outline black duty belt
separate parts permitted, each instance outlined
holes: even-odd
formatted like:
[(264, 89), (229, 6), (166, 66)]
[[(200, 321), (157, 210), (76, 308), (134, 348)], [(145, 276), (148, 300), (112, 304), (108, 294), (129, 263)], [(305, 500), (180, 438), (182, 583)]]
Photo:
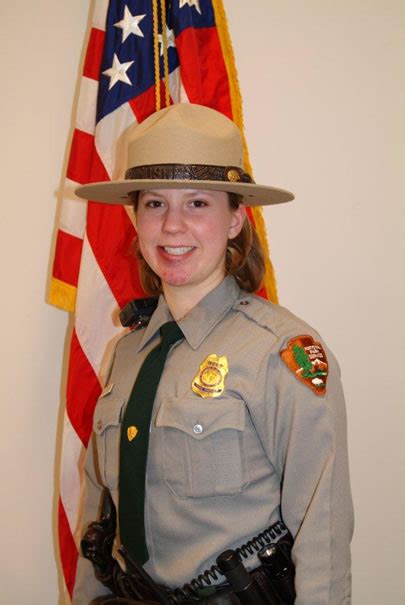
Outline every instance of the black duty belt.
[[(246, 559), (250, 556), (259, 553), (263, 548), (276, 543), (286, 543), (286, 550), (290, 551), (292, 544), (292, 538), (288, 529), (282, 521), (278, 521), (243, 544), (234, 551), (240, 560)], [(188, 596), (192, 593), (203, 596), (223, 579), (225, 575), (217, 564), (212, 566), (186, 584), (182, 588), (173, 590), (174, 595), (184, 593)]]
[[(282, 521), (277, 522), (234, 550), (227, 550), (218, 556), (214, 565), (181, 587), (173, 589), (157, 584), (131, 557), (124, 547), (119, 550), (126, 563), (126, 571), (123, 571), (112, 555), (112, 545), (116, 528), (115, 508), (108, 491), (104, 497), (100, 519), (90, 524), (81, 543), (83, 555), (92, 562), (96, 577), (112, 592), (112, 596), (95, 602), (110, 605), (143, 603), (153, 605), (191, 605), (198, 602), (208, 605), (235, 605), (239, 603), (249, 605), (290, 605), (294, 603), (294, 567), (291, 561), (292, 536)], [(250, 572), (244, 567), (242, 560), (257, 553), (260, 565)]]

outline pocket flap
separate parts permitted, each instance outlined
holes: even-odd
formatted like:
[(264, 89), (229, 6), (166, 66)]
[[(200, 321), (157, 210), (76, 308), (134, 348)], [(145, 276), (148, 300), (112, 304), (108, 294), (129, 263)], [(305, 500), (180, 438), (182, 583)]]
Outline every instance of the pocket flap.
[(165, 400), (160, 407), (157, 414), (155, 422), (156, 427), (168, 427), (177, 429), (197, 439), (203, 439), (209, 435), (221, 430), (228, 429), (243, 431), (245, 427), (245, 406), (243, 401), (238, 399), (228, 399), (222, 399), (199, 400), (195, 399), (191, 400), (177, 399)]
[(105, 429), (111, 426), (117, 426), (120, 424), (122, 411), (125, 403), (125, 400), (121, 398), (113, 398), (110, 396), (100, 398), (95, 409), (93, 421), (93, 429), (96, 434), (99, 435), (103, 433)]

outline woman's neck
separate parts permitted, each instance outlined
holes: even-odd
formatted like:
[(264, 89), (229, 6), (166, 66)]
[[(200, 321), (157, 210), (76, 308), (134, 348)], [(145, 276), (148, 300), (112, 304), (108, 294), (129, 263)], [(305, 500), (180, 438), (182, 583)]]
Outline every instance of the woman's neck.
[(164, 297), (173, 318), (176, 321), (180, 320), (186, 316), (188, 312), (196, 306), (208, 293), (219, 285), (224, 280), (224, 275), (220, 280), (216, 280), (205, 284), (197, 288), (193, 285), (185, 286), (174, 286), (163, 284), (163, 291)]

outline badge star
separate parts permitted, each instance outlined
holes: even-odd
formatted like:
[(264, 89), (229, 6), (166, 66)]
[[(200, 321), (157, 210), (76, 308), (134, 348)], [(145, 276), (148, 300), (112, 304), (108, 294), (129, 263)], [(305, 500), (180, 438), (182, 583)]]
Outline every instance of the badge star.
[(126, 72), (130, 68), (134, 61), (125, 62), (121, 64), (116, 54), (114, 53), (113, 63), (110, 68), (102, 72), (105, 75), (110, 77), (109, 90), (119, 81), (127, 84), (132, 85), (132, 83), (128, 76)]
[(199, 5), (200, 0), (179, 0), (179, 7), (180, 9), (187, 5), (191, 7), (194, 6), (199, 14), (203, 14), (201, 12), (200, 3)]
[[(174, 31), (169, 29), (166, 25), (166, 32), (167, 48), (172, 47), (176, 48), (175, 42)], [(164, 51), (163, 44), (163, 36), (162, 34), (158, 34), (158, 40), (160, 45), (160, 56), (162, 56)]]
[(146, 16), (145, 14), (141, 15), (132, 15), (130, 11), (127, 6), (125, 6), (124, 13), (124, 18), (120, 21), (114, 24), (115, 27), (122, 29), (122, 43), (127, 39), (129, 35), (133, 34), (141, 37), (145, 37), (139, 26), (140, 21)]

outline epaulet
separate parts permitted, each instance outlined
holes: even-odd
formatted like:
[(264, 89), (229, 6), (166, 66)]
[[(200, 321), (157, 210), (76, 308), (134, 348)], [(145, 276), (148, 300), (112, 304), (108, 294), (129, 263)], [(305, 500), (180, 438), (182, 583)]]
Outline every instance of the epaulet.
[[(329, 370), (329, 364), (322, 340), (317, 332), (308, 324), (283, 307), (254, 295), (247, 294), (235, 302), (234, 308), (258, 325), (272, 332), (278, 341), (277, 345), (279, 356), (286, 366), (297, 379), (311, 389), (316, 395), (321, 396), (326, 395), (326, 386)], [(332, 355), (328, 352), (329, 357), (336, 363)]]
[(235, 302), (234, 308), (261, 327), (270, 331), (276, 338), (278, 342), (277, 346), (279, 355), (281, 359), (294, 376), (312, 390), (316, 395), (321, 396), (325, 395), (329, 363), (321, 339), (314, 329), (285, 308), (254, 295), (246, 295)]
[(236, 301), (233, 308), (242, 313), (249, 319), (258, 325), (272, 332), (277, 338), (281, 338), (289, 334), (300, 333), (309, 331), (315, 333), (313, 329), (305, 322), (284, 307), (252, 294), (247, 294)]

